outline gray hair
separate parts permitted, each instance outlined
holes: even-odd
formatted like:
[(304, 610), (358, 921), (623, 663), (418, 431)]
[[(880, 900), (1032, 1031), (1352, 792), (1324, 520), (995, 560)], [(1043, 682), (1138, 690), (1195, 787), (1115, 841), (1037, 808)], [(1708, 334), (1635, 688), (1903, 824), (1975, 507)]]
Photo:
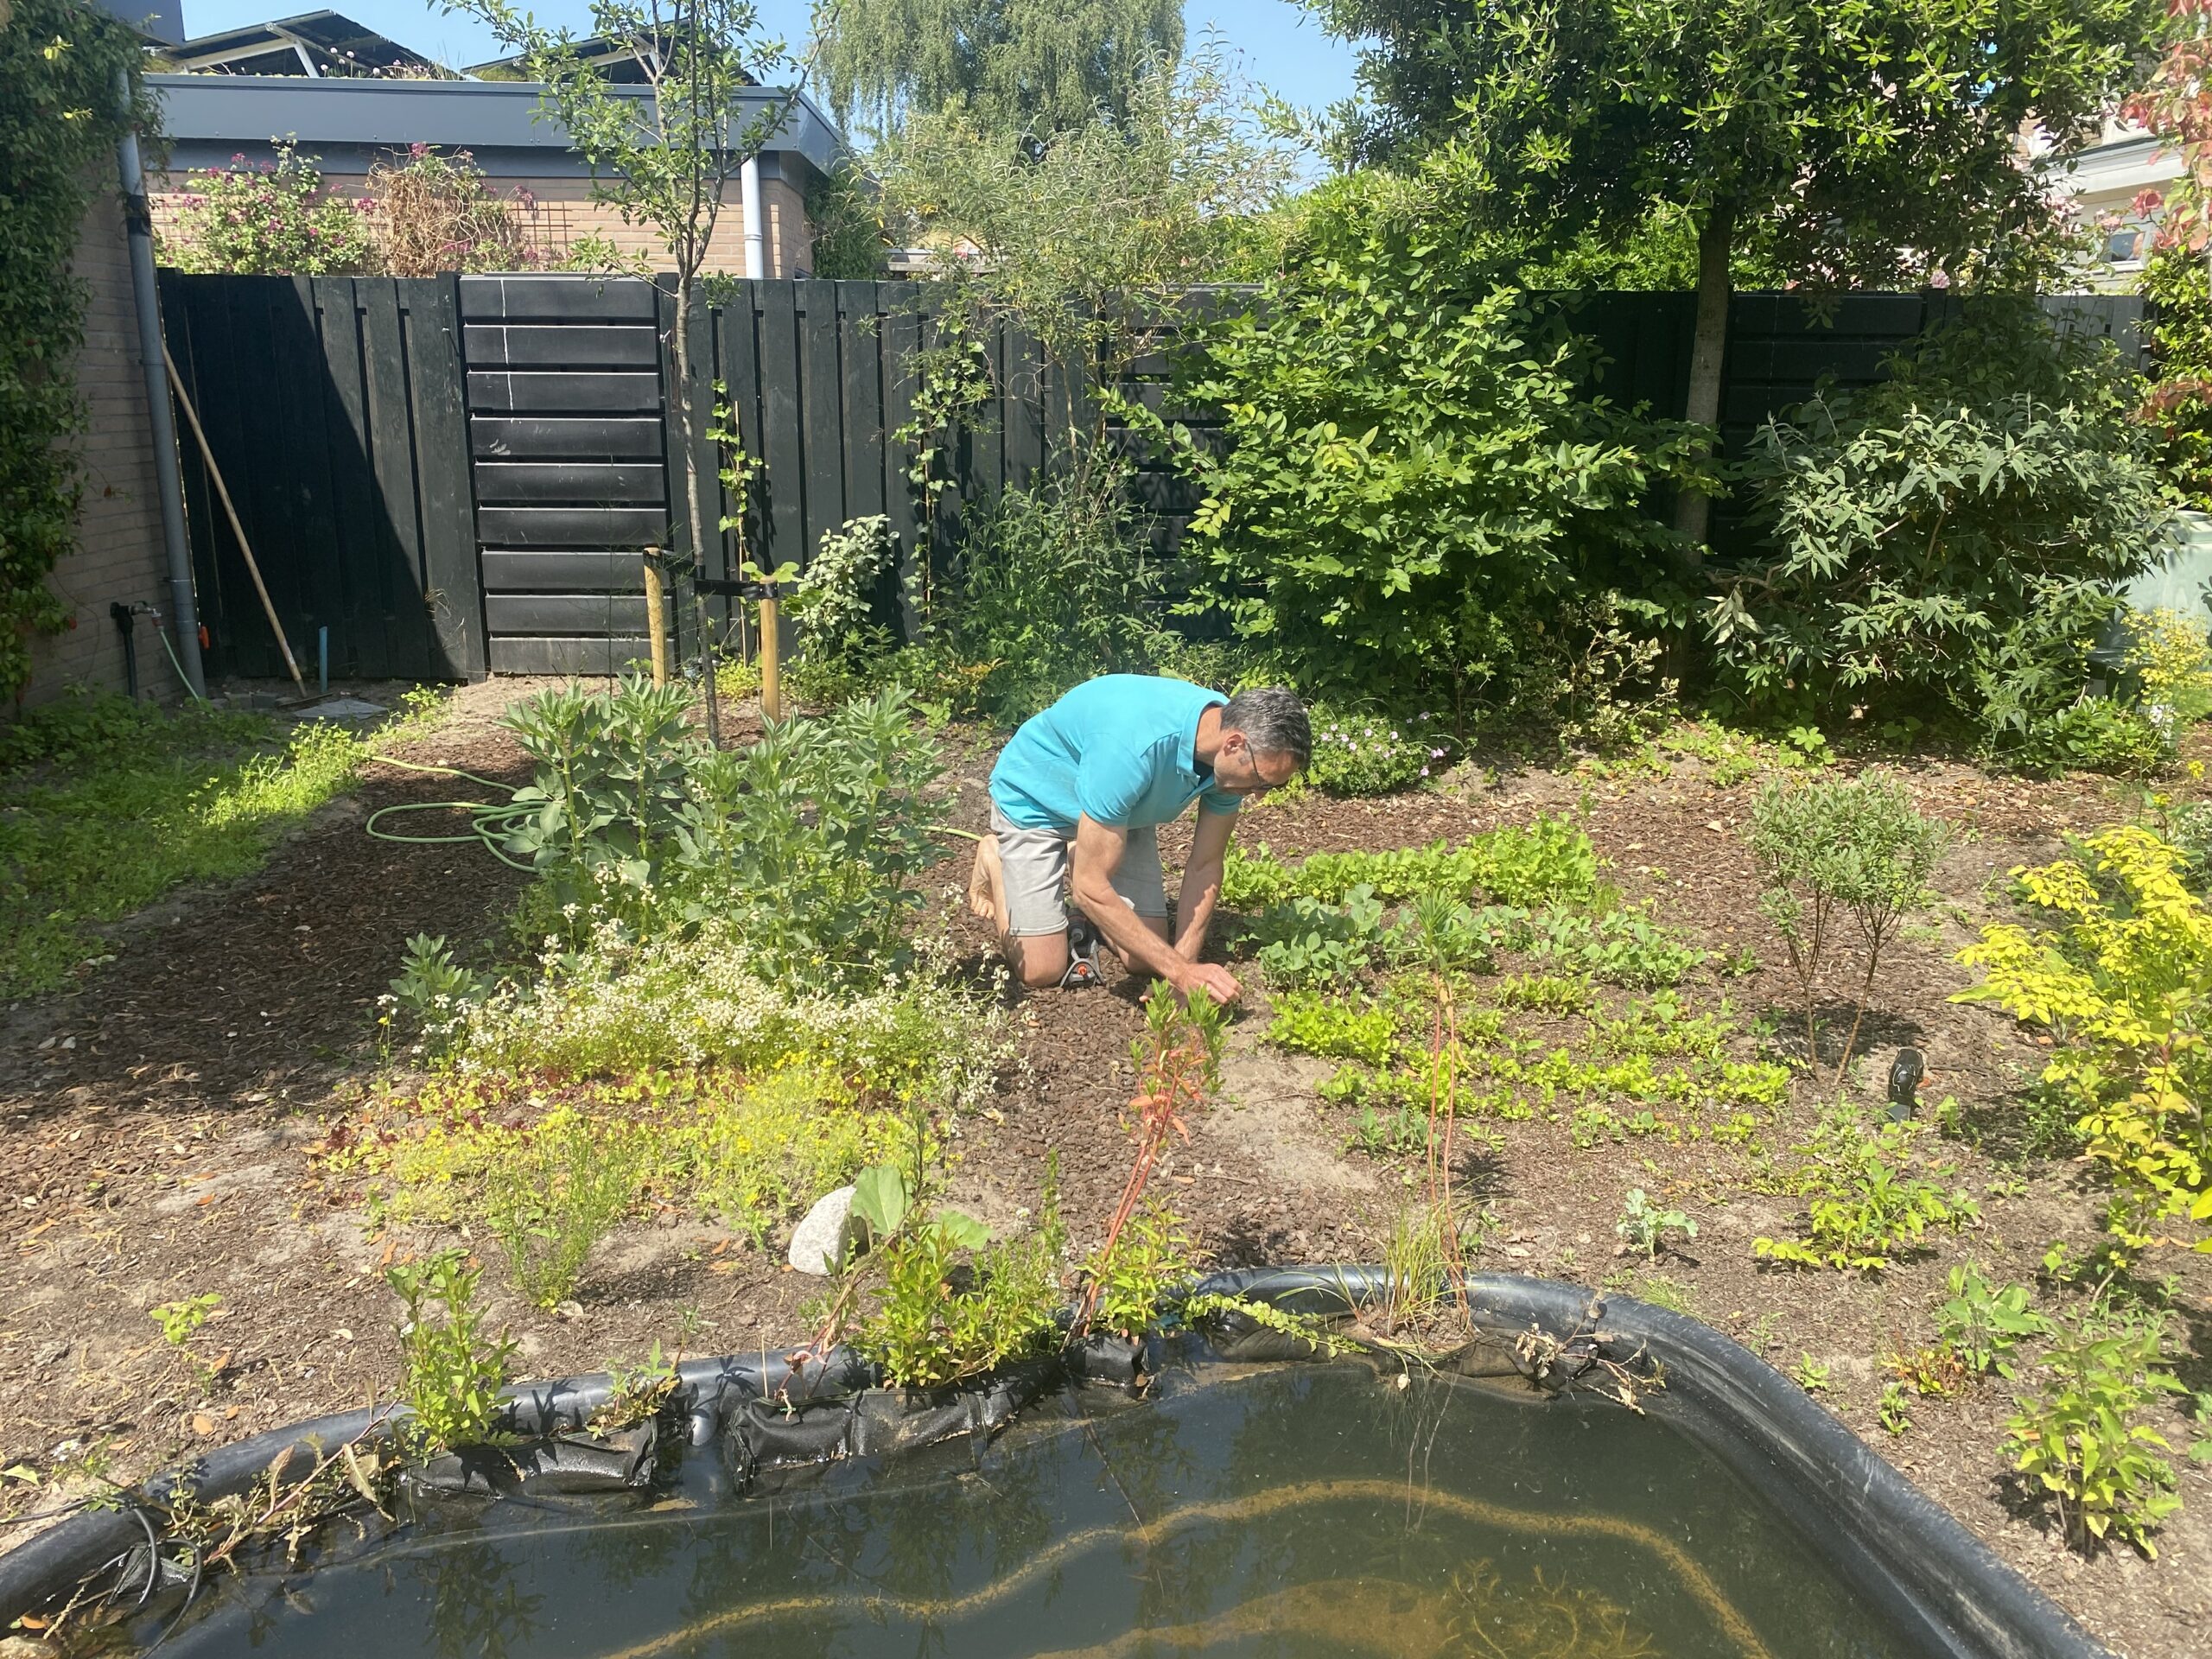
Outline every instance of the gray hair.
[(1304, 768), (1310, 759), (1312, 742), (1310, 721), (1305, 705), (1294, 692), (1283, 688), (1255, 688), (1237, 691), (1222, 709), (1221, 727), (1224, 731), (1233, 730), (1243, 733), (1254, 751), (1262, 754), (1288, 753), (1294, 756), (1298, 768)]

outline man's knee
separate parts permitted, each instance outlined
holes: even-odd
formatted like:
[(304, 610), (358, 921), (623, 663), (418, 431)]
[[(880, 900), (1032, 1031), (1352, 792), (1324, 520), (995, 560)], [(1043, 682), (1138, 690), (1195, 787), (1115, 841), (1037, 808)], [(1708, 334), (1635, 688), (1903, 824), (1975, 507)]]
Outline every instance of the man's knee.
[(1058, 985), (1065, 975), (1069, 961), (1068, 935), (1064, 932), (1018, 938), (1008, 940), (1009, 956), (1024, 988), (1042, 988)]

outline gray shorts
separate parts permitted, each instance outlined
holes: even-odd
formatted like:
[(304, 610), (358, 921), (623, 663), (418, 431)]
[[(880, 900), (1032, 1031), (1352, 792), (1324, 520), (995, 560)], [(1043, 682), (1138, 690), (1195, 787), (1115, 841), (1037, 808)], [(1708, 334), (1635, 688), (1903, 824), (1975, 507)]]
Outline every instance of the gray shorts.
[[(1062, 896), (1070, 873), (1071, 838), (1052, 830), (1033, 830), (1015, 825), (994, 805), (990, 820), (1001, 860), (1009, 936), (1018, 938), (1046, 936), (1066, 931), (1070, 920)], [(1145, 826), (1128, 830), (1124, 855), (1112, 879), (1113, 888), (1139, 916), (1164, 921), (1169, 914), (1154, 828)]]

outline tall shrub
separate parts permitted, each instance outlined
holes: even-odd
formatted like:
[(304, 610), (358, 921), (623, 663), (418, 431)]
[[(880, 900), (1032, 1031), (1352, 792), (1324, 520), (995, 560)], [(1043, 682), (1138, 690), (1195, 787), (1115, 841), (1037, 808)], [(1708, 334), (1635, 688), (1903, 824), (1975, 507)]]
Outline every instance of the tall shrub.
[(1223, 412), (1224, 445), (1197, 444), (1182, 428), (1148, 423), (1205, 495), (1186, 542), (1199, 607), (1217, 613), (1301, 683), (1367, 695), (1464, 702), (1538, 649), (1566, 594), (1601, 591), (1661, 558), (1674, 539), (1639, 505), (1656, 481), (1679, 470), (1682, 429), (1649, 423), (1579, 395), (1580, 348), (1542, 320), (1519, 291), (1485, 289), (1444, 231), (1390, 194), (1381, 207), (1355, 197), (1341, 222), (1311, 238), (1312, 255), (1268, 278), (1249, 308), (1196, 330), (1178, 398)]
[[(14, 696), (29, 679), (29, 634), (59, 631), (70, 611), (46, 584), (56, 561), (73, 549), (81, 480), (78, 460), (61, 441), (83, 427), (85, 410), (73, 369), (82, 337), (86, 289), (72, 271), (87, 208), (98, 191), (113, 181), (113, 148), (127, 124), (154, 131), (158, 114), (139, 82), (143, 53), (131, 32), (80, 0), (15, 0), (12, 21), (0, 29), (0, 699)], [(118, 99), (118, 78), (127, 79), (128, 97)]]
[(1923, 716), (1932, 702), (1980, 726), (1993, 741), (2012, 744), (2030, 736), (2080, 695), (2087, 673), (2086, 651), (2119, 606), (2116, 589), (2154, 556), (2167, 508), (2142, 432), (2126, 415), (2131, 390), (2107, 346), (2056, 336), (2031, 308), (2007, 303), (1975, 313), (1895, 364), (1892, 379), (1861, 391), (1823, 395), (1758, 430), (1745, 471), (1760, 544), (1725, 565), (1709, 624), (1721, 665), (1755, 702), (1831, 710), (1889, 701)]

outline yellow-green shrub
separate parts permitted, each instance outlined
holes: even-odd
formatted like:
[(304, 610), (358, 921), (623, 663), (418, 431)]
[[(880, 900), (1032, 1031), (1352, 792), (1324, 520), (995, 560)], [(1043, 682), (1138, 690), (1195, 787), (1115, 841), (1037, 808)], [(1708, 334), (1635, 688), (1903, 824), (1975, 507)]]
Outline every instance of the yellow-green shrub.
[(461, 1224), (480, 1218), (496, 1172), (545, 1165), (582, 1127), (594, 1143), (620, 1149), (637, 1202), (651, 1193), (761, 1239), (776, 1223), (873, 1162), (912, 1157), (912, 1120), (894, 1111), (861, 1105), (836, 1078), (818, 1071), (789, 1068), (753, 1083), (726, 1068), (647, 1071), (623, 1081), (553, 1085), (525, 1075), (481, 1072), (438, 1077), (337, 1126), (317, 1155), (326, 1179), (364, 1178), (376, 1205), (396, 1220)]
[(2076, 1126), (2088, 1155), (2106, 1166), (2117, 1189), (2106, 1218), (2110, 1235), (2127, 1251), (2170, 1243), (2212, 1252), (2212, 1142), (2207, 1139), (2206, 1104), (2212, 1093), (2212, 1055), (2206, 1048), (2207, 1007), (2212, 1007), (2212, 914), (2182, 880), (2183, 860), (2174, 848), (2139, 826), (2119, 826), (2087, 838), (2081, 858), (2013, 873), (2025, 897), (2054, 923), (2037, 931), (2008, 924), (1991, 927), (1959, 959), (1982, 970), (1984, 980), (1955, 1000), (1992, 1001), (2024, 1021), (2049, 1030), (2058, 1046), (2042, 1077), (2080, 1113)]
[(621, 1077), (642, 1069), (729, 1066), (757, 1078), (786, 1068), (830, 1074), (855, 1095), (957, 1111), (978, 1103), (993, 1086), (998, 1065), (1009, 1053), (1002, 1014), (988, 995), (957, 982), (927, 960), (860, 994), (804, 988), (768, 975), (733, 929), (711, 921), (693, 935), (637, 944), (609, 930), (594, 938), (586, 951), (548, 955), (541, 978), (526, 986), (510, 982), (470, 1009), (451, 1046), (464, 1071), (540, 1071), (571, 1077)]
[(2203, 618), (2166, 608), (2133, 615), (2133, 640), (2125, 663), (2140, 681), (2142, 705), (2155, 721), (2168, 728), (2212, 715), (2212, 651)]

